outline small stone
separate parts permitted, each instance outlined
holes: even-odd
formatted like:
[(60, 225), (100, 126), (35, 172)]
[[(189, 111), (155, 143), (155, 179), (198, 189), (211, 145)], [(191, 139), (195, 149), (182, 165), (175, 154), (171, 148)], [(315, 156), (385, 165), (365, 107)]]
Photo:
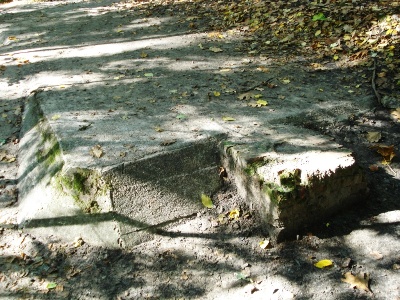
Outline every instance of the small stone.
[(352, 263), (352, 259), (351, 258), (347, 258), (342, 262), (341, 267), (343, 268), (347, 268), (351, 267)]

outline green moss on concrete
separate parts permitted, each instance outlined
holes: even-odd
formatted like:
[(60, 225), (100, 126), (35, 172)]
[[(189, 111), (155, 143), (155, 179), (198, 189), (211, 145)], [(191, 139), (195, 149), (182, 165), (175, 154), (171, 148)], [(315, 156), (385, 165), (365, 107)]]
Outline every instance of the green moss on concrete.
[(61, 192), (72, 197), (79, 208), (86, 213), (97, 213), (101, 211), (101, 209), (96, 199), (100, 196), (104, 196), (109, 191), (110, 187), (101, 177), (98, 172), (91, 170), (77, 168), (64, 174), (61, 171), (55, 178), (56, 188)]
[(43, 163), (47, 168), (51, 167), (58, 162), (61, 162), (61, 149), (59, 144), (53, 133), (51, 131), (48, 124), (43, 120), (42, 120), (37, 124), (41, 139), (39, 144), (39, 148), (36, 153), (36, 158), (39, 163)]
[(245, 173), (251, 176), (256, 175), (257, 173), (258, 168), (259, 168), (265, 165), (267, 162), (262, 159), (261, 160), (257, 160), (253, 162), (248, 164), (246, 168), (244, 169)]
[(294, 199), (296, 194), (294, 190), (290, 188), (273, 183), (264, 183), (262, 188), (264, 193), (266, 193), (271, 201), (277, 205), (282, 205), (282, 202), (285, 202), (290, 201)]
[(294, 189), (301, 184), (301, 170), (299, 169), (297, 169), (293, 171), (284, 170), (279, 173), (280, 185), (292, 190)]
[(271, 201), (276, 204), (280, 206), (292, 203), (295, 201), (305, 200), (307, 189), (304, 185), (301, 185), (301, 169), (297, 169), (293, 171), (284, 170), (278, 173), (279, 177), (280, 184), (264, 182), (262, 188), (264, 193), (266, 193)]

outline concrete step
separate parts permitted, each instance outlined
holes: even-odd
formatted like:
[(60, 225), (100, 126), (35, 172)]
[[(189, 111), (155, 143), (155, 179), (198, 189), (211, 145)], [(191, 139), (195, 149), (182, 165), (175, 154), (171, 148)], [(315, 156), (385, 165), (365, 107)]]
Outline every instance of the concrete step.
[[(20, 144), (20, 208), (18, 220), (21, 227), (37, 234), (72, 240), (80, 237), (93, 244), (111, 247), (130, 247), (151, 239), (157, 229), (194, 215), (203, 208), (201, 194), (211, 195), (219, 190), (222, 183), (218, 169), (223, 166), (237, 187), (242, 197), (251, 203), (263, 220), (266, 232), (277, 242), (287, 239), (293, 239), (302, 227), (326, 218), (344, 206), (360, 198), (366, 189), (366, 182), (350, 151), (312, 131), (288, 125), (280, 126), (272, 125), (262, 134), (254, 133), (245, 137), (231, 136), (218, 129), (218, 124), (211, 124), (194, 139), (191, 131), (180, 131), (180, 137), (163, 146), (164, 137), (157, 141), (157, 150), (147, 144), (133, 143), (144, 150), (127, 159), (122, 155), (114, 161), (94, 155), (93, 150), (97, 143), (84, 136), (75, 128), (76, 134), (51, 114), (43, 112), (41, 102), (36, 92), (28, 98), (23, 120), (22, 138)], [(115, 148), (122, 147), (123, 141), (115, 141)], [(71, 134), (62, 136), (66, 131)]]
[(90, 151), (83, 152), (76, 158), (81, 159), (78, 164), (68, 157), (71, 140), (59, 139), (42, 110), (37, 98), (32, 93), (27, 102), (24, 117), (22, 137), (20, 144), (20, 172), (19, 176), (20, 204), (18, 223), (25, 229), (40, 235), (55, 236), (61, 239), (72, 240), (78, 236), (92, 244), (113, 247), (123, 246), (128, 247), (148, 240), (156, 228), (195, 214), (204, 207), (201, 202), (201, 194), (211, 195), (219, 189), (221, 180), (218, 173), (219, 164), (218, 145), (225, 135), (221, 134), (209, 135), (197, 140), (188, 142), (182, 141), (167, 151), (147, 153), (133, 161), (120, 161), (110, 165), (96, 157), (91, 157)]
[(259, 213), (266, 229), (275, 242), (280, 242), (286, 239), (294, 239), (304, 227), (326, 219), (339, 210), (362, 198), (366, 191), (367, 185), (362, 171), (357, 164), (351, 152), (328, 138), (311, 131), (292, 126), (287, 125), (283, 126), (270, 126), (268, 136), (252, 136), (252, 143), (231, 142), (227, 141), (223, 143), (223, 160), (228, 172), (232, 176), (241, 196), (252, 204), (254, 209)]

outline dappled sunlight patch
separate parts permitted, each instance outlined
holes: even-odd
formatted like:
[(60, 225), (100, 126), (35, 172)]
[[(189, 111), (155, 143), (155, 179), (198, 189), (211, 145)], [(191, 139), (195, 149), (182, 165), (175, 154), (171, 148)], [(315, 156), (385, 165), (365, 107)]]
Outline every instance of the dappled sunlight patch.
[[(354, 230), (348, 235), (344, 237), (344, 242), (355, 254), (373, 259), (374, 258), (370, 256), (372, 251), (382, 251), (382, 254), (387, 257), (393, 257), (400, 248), (400, 241), (395, 235), (391, 235), (387, 233), (380, 233), (378, 229), (374, 229), (374, 227), (368, 228), (368, 225), (366, 228)], [(370, 241), (374, 241), (374, 244), (371, 244)], [(382, 245), (386, 245), (383, 250)]]

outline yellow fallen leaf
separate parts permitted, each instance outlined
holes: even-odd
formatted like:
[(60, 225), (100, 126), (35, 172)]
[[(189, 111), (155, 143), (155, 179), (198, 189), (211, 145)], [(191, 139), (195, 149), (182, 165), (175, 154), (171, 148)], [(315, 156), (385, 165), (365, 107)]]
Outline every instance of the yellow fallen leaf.
[(399, 122), (400, 122), (400, 108), (397, 108), (391, 112), (392, 117)]
[(12, 163), (12, 162), (16, 161), (16, 157), (12, 155), (8, 154), (5, 153), (7, 152), (3, 152), (1, 153), (0, 154), (0, 161), (4, 161), (8, 163)]
[(73, 243), (73, 247), (77, 248), (81, 246), (85, 243), (83, 239), (80, 237), (76, 239), (75, 240)]
[(257, 99), (257, 104), (261, 106), (265, 106), (269, 104), (268, 103), (266, 100), (260, 99), (258, 101)]
[(213, 208), (213, 204), (211, 198), (208, 196), (204, 194), (201, 195), (201, 200), (203, 205), (208, 208)]
[(238, 219), (240, 215), (240, 213), (239, 209), (233, 209), (235, 210), (231, 210), (229, 213), (229, 219)]
[(51, 119), (54, 120), (58, 120), (61, 116), (58, 114), (56, 114), (52, 116)]
[(221, 95), (220, 92), (216, 91), (213, 92), (213, 93), (215, 97), (219, 97)]
[(58, 285), (54, 282), (49, 282), (48, 284), (47, 282), (46, 288), (50, 290), (51, 289), (55, 289), (57, 286)]
[(144, 52), (141, 52), (140, 56), (141, 58), (145, 58), (148, 57), (148, 54)]
[(259, 242), (259, 244), (260, 248), (264, 249), (271, 248), (271, 244), (270, 240), (266, 239)]
[(286, 79), (282, 79), (281, 82), (284, 84), (289, 84), (291, 82), (290, 79), (284, 78)]
[(369, 288), (369, 276), (367, 273), (355, 275), (351, 274), (351, 272), (348, 272), (344, 274), (345, 278), (340, 279), (344, 282), (351, 284), (352, 287), (364, 290), (368, 292), (372, 292), (371, 291)]
[(234, 118), (225, 116), (226, 117), (222, 117), (223, 120), (226, 121), (235, 121), (235, 119)]
[(314, 264), (315, 267), (322, 269), (327, 267), (331, 267), (333, 264), (334, 263), (330, 260), (324, 259), (326, 260), (321, 260)]
[(248, 106), (253, 107), (260, 107), (268, 105), (268, 102), (264, 100), (260, 99), (255, 102), (253, 101), (248, 103)]
[(321, 34), (321, 30), (317, 30), (315, 33), (315, 35), (316, 37), (320, 35)]

